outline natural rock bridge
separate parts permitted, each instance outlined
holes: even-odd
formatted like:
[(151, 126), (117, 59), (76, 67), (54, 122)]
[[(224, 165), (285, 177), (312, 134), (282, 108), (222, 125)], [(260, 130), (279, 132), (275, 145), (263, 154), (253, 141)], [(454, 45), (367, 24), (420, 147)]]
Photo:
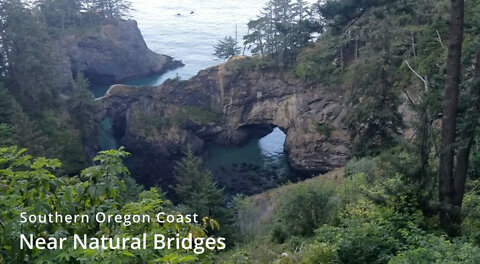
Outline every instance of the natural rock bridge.
[(278, 127), (286, 134), (285, 149), (290, 165), (295, 171), (305, 173), (323, 173), (344, 165), (349, 157), (349, 138), (343, 127), (341, 122), (345, 112), (342, 96), (335, 92), (319, 88), (312, 84), (309, 85), (285, 72), (270, 70), (251, 70), (249, 64), (250, 58), (232, 60), (224, 64), (201, 71), (188, 81), (170, 80), (159, 86), (153, 87), (130, 87), (122, 85), (112, 86), (104, 97), (100, 99), (112, 124), (114, 134), (133, 155), (133, 170), (147, 183), (168, 177), (173, 166), (172, 161), (181, 156), (189, 148), (200, 154), (206, 141), (224, 145), (239, 145), (247, 142), (250, 138), (264, 136), (271, 132), (274, 127)]

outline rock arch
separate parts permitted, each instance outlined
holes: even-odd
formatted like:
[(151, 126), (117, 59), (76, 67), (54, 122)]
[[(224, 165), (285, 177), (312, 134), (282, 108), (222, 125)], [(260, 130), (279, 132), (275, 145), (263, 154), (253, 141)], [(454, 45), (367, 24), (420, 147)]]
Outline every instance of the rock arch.
[[(294, 170), (304, 173), (323, 173), (344, 165), (348, 161), (350, 145), (348, 135), (342, 125), (342, 121), (345, 111), (343, 98), (340, 94), (305, 83), (286, 72), (265, 69), (259, 70), (251, 69), (251, 58), (241, 58), (201, 71), (194, 77), (187, 81), (169, 80), (160, 86), (152, 87), (131, 87), (120, 85), (113, 85), (104, 97), (99, 99), (103, 104), (107, 114), (111, 119), (115, 134), (120, 135), (122, 144), (137, 157), (148, 155), (153, 160), (170, 161), (181, 156), (188, 147), (200, 153), (206, 141), (224, 145), (241, 145), (257, 133), (266, 133), (274, 127), (279, 127), (286, 135), (285, 147), (290, 165)], [(165, 170), (171, 170), (171, 166), (164, 165)], [(140, 166), (148, 167), (144, 162), (140, 162)]]

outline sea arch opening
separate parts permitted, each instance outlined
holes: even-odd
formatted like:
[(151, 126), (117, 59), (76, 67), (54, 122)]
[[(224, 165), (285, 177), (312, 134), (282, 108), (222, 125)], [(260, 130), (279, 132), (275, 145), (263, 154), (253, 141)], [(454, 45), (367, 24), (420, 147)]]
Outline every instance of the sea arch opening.
[(242, 145), (234, 146), (223, 146), (213, 143), (207, 143), (205, 147), (207, 156), (205, 160), (206, 167), (212, 171), (218, 183), (226, 189), (226, 193), (233, 195), (240, 193), (248, 195), (258, 193), (273, 188), (277, 187), (291, 179), (292, 173), (285, 150), (285, 146), (286, 134), (284, 129), (272, 124), (264, 124), (258, 125), (244, 125), (240, 129), (247, 131), (249, 136)]

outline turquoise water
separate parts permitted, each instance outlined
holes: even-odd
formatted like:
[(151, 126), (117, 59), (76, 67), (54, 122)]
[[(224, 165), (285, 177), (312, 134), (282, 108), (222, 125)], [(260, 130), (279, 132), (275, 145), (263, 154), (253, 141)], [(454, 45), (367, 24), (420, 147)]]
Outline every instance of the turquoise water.
[(232, 148), (218, 146), (213, 144), (208, 146), (210, 156), (205, 165), (210, 169), (215, 170), (234, 164), (240, 164), (244, 163), (259, 166), (263, 169), (275, 168), (276, 172), (282, 175), (288, 174), (287, 167), (284, 166), (286, 163), (283, 146), (285, 139), (285, 135), (279, 128), (275, 128), (270, 134), (260, 139), (253, 139), (248, 143), (245, 146)]
[(106, 117), (101, 123), (101, 128), (102, 128), (99, 132), (97, 136), (97, 140), (99, 144), (100, 149), (103, 150), (116, 149), (119, 147), (117, 141), (112, 135), (112, 127), (110, 118)]
[(270, 134), (260, 139), (253, 139), (244, 146), (232, 148), (223, 147), (211, 144), (206, 147), (209, 153), (209, 157), (205, 163), (206, 167), (214, 172), (219, 183), (227, 188), (227, 193), (235, 193), (254, 194), (277, 186), (285, 182), (290, 179), (291, 173), (286, 157), (284, 153), (283, 145), (285, 141), (285, 135), (279, 128), (275, 128)]
[[(247, 23), (258, 15), (265, 4), (266, 0), (170, 0), (131, 0), (133, 9), (130, 15), (136, 20), (148, 47), (158, 53), (170, 55), (175, 59), (183, 62), (185, 66), (165, 73), (127, 82), (125, 84), (136, 86), (145, 85), (159, 85), (169, 78), (179, 77), (183, 79), (188, 79), (195, 75), (201, 70), (222, 62), (213, 56), (214, 50), (213, 45), (219, 40), (229, 35), (238, 37), (241, 46), (243, 37), (247, 32)], [(285, 134), (277, 127), (272, 133), (261, 139), (252, 139), (247, 145), (237, 148), (226, 148), (213, 145), (207, 145), (209, 156), (205, 164), (221, 178), (230, 180), (222, 185), (228, 186), (235, 185), (239, 187), (233, 192), (252, 192), (243, 190), (242, 185), (255, 184), (264, 189), (271, 187), (287, 178), (290, 172), (283, 149)], [(105, 130), (100, 137), (102, 148), (111, 148), (117, 146), (115, 139), (109, 138), (110, 120), (104, 120), (104, 126)], [(102, 97), (110, 86), (104, 85), (92, 87), (95, 97)], [(232, 177), (222, 177), (227, 174)]]

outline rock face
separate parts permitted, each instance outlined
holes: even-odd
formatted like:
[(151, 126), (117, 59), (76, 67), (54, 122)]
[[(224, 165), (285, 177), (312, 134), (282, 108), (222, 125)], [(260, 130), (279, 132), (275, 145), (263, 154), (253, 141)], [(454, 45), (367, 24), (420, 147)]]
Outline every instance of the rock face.
[[(286, 135), (285, 149), (291, 166), (296, 171), (310, 174), (326, 172), (346, 164), (350, 153), (349, 137), (342, 124), (345, 108), (340, 94), (307, 84), (287, 73), (271, 70), (251, 70), (248, 65), (251, 58), (229, 60), (227, 63), (200, 71), (198, 75), (187, 81), (170, 80), (158, 87), (140, 87), (136, 88), (120, 85), (111, 86), (105, 97), (100, 99), (105, 107), (107, 116), (111, 118), (115, 135), (121, 139), (121, 143), (129, 150), (140, 168), (135, 172), (146, 184), (171, 177), (172, 161), (183, 154), (188, 147), (197, 153), (201, 152), (206, 141), (224, 145), (239, 145), (245, 143), (252, 137), (266, 135), (275, 127), (279, 127)], [(142, 162), (145, 155), (150, 158)], [(163, 172), (162, 176), (154, 174)]]
[(160, 74), (183, 65), (181, 62), (173, 60), (171, 57), (155, 53), (148, 48), (137, 25), (137, 22), (133, 20), (122, 20), (112, 24), (103, 25), (97, 30), (80, 34), (70, 35), (64, 37), (59, 45), (63, 56), (61, 68), (66, 79), (68, 79), (68, 72), (75, 74), (82, 71), (88, 79), (94, 83), (105, 84), (118, 82), (130, 79), (140, 78), (146, 76), (154, 74)]

